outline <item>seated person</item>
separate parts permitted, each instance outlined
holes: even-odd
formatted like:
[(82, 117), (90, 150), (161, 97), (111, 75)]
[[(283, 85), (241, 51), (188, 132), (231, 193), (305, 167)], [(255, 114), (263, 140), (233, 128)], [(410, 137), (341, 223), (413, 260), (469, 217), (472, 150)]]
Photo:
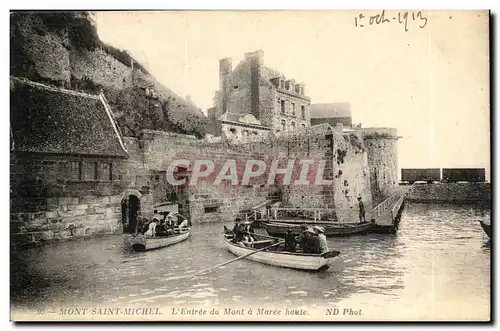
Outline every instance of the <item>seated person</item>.
[(304, 249), (304, 253), (309, 254), (321, 254), (320, 240), (319, 239), (315, 232), (312, 228), (308, 228), (304, 233), (305, 242)]
[(285, 240), (285, 245), (284, 250), (287, 251), (291, 252), (295, 252), (296, 248), (296, 241), (295, 234), (294, 236), (291, 229), (287, 229), (286, 231)]
[(237, 219), (232, 231), (233, 231), (234, 237), (234, 241), (237, 242), (241, 241), (242, 240), (243, 232), (241, 229), (241, 224), (239, 219)]
[(184, 228), (189, 226), (189, 222), (186, 218), (179, 214), (177, 214), (177, 223), (179, 227), (180, 228)]
[(166, 228), (166, 223), (165, 219), (162, 219), (158, 224), (156, 228), (156, 235), (159, 236), (165, 236), (167, 235)]
[(148, 229), (145, 234), (148, 237), (155, 237), (156, 235), (156, 231), (157, 221), (155, 220), (151, 222), (150, 221), (148, 228)]
[(296, 244), (297, 244), (296, 248), (302, 250), (305, 244), (305, 237), (304, 232), (307, 230), (308, 226), (304, 224), (300, 226), (300, 228), (302, 232), (296, 239)]
[(314, 225), (314, 229), (318, 237), (319, 241), (320, 249), (321, 253), (324, 253), (329, 251), (326, 235), (324, 234), (325, 232), (324, 228), (316, 225), (315, 227)]
[(162, 221), (160, 220), (164, 219), (164, 215), (163, 217), (159, 212), (158, 214), (158, 210), (154, 210), (152, 219), (155, 220), (155, 219), (159, 221)]
[(170, 213), (166, 216), (165, 227), (167, 235), (171, 234), (174, 232), (175, 222), (173, 217)]

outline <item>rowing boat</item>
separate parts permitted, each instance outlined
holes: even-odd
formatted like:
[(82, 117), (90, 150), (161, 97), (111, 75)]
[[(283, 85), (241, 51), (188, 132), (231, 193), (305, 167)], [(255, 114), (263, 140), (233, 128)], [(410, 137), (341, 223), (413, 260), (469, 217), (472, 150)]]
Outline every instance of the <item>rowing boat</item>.
[[(323, 271), (328, 269), (340, 252), (336, 251), (329, 251), (322, 254), (310, 254), (282, 251), (279, 246), (268, 250), (259, 251), (246, 257), (246, 259), (269, 265), (302, 270)], [(255, 241), (251, 243), (247, 243), (247, 246), (233, 242), (233, 235), (226, 233), (224, 236), (224, 241), (228, 250), (236, 256), (241, 256), (246, 255), (258, 250), (277, 243), (278, 239), (269, 236), (254, 234)]]
[(485, 222), (480, 220), (479, 222), (480, 222), (482, 228), (489, 238), (491, 238), (491, 225), (486, 224)]
[[(310, 222), (305, 224), (309, 226), (318, 225), (323, 227), (325, 231), (325, 235), (329, 237), (338, 236), (347, 236), (352, 235), (365, 234), (371, 231), (373, 224), (369, 222), (355, 223), (344, 223), (332, 224), (332, 222), (320, 222), (312, 223)], [(290, 229), (294, 235), (298, 235), (302, 233), (301, 226), (304, 224), (294, 223), (274, 222), (272, 221), (264, 225), (264, 226), (269, 235), (272, 236), (282, 237), (285, 236), (287, 229)]]
[(135, 251), (148, 251), (156, 249), (162, 248), (173, 245), (188, 239), (191, 232), (191, 227), (178, 229), (176, 234), (166, 236), (148, 237), (142, 234), (133, 235), (128, 238), (129, 244)]

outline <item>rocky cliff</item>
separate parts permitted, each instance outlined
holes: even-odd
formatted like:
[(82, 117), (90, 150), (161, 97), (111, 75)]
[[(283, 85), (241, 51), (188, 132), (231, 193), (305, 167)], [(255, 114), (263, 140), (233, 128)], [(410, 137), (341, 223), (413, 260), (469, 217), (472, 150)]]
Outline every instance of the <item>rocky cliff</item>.
[(11, 15), (10, 35), (11, 49), (11, 75), (66, 88), (91, 93), (103, 92), (112, 108), (117, 122), (123, 135), (128, 136), (139, 136), (142, 129), (149, 129), (191, 134), (201, 137), (205, 134), (207, 119), (203, 113), (192, 104), (187, 102), (157, 81), (145, 68), (135, 61), (129, 53), (103, 43), (99, 38), (90, 13), (84, 12), (38, 12), (32, 13), (16, 12)]

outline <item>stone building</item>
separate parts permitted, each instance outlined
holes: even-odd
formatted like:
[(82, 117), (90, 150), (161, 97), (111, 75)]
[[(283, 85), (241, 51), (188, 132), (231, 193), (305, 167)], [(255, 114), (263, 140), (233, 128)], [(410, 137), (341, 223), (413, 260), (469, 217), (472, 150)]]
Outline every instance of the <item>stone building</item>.
[[(287, 78), (279, 72), (265, 66), (262, 51), (256, 51), (245, 54), (244, 60), (237, 65), (233, 71), (231, 58), (220, 59), (219, 76), (219, 88), (214, 98), (214, 107), (209, 110), (208, 118), (213, 122), (221, 121), (221, 116), (227, 113), (242, 116), (252, 115), (263, 126), (274, 132), (287, 131), (310, 126), (310, 99), (305, 93), (305, 84), (296, 82), (293, 78)], [(219, 122), (222, 127), (227, 125)]]
[(11, 194), (11, 232), (20, 239), (27, 240), (49, 239), (100, 233), (115, 233), (121, 230), (122, 221), (120, 204), (122, 200), (128, 200), (129, 196), (140, 197), (138, 190), (130, 193), (126, 190), (130, 185), (124, 179), (120, 170), (121, 165), (128, 155), (113, 119), (108, 105), (103, 97), (52, 87), (22, 79), (11, 78), (10, 83), (11, 111), (11, 145), (10, 158), (11, 170), (10, 174)]
[(348, 127), (352, 126), (352, 119), (351, 108), (349, 103), (320, 103), (318, 104), (311, 104), (310, 108), (311, 110), (311, 125), (315, 125), (320, 124), (327, 123), (333, 126), (335, 126), (340, 123), (341, 124)]

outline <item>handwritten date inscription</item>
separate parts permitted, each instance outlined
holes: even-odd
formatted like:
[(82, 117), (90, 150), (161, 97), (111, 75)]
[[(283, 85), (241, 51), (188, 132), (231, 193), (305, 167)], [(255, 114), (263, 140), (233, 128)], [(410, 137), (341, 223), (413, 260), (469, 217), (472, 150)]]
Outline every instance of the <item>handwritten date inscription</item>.
[(421, 11), (409, 13), (410, 12), (398, 12), (397, 15), (389, 15), (383, 10), (380, 14), (367, 16), (361, 13), (354, 18), (355, 27), (363, 27), (367, 26), (384, 24), (393, 22), (399, 24), (404, 25), (405, 32), (408, 32), (411, 22), (415, 22), (418, 24), (419, 28), (423, 28), (427, 25), (428, 19)]

